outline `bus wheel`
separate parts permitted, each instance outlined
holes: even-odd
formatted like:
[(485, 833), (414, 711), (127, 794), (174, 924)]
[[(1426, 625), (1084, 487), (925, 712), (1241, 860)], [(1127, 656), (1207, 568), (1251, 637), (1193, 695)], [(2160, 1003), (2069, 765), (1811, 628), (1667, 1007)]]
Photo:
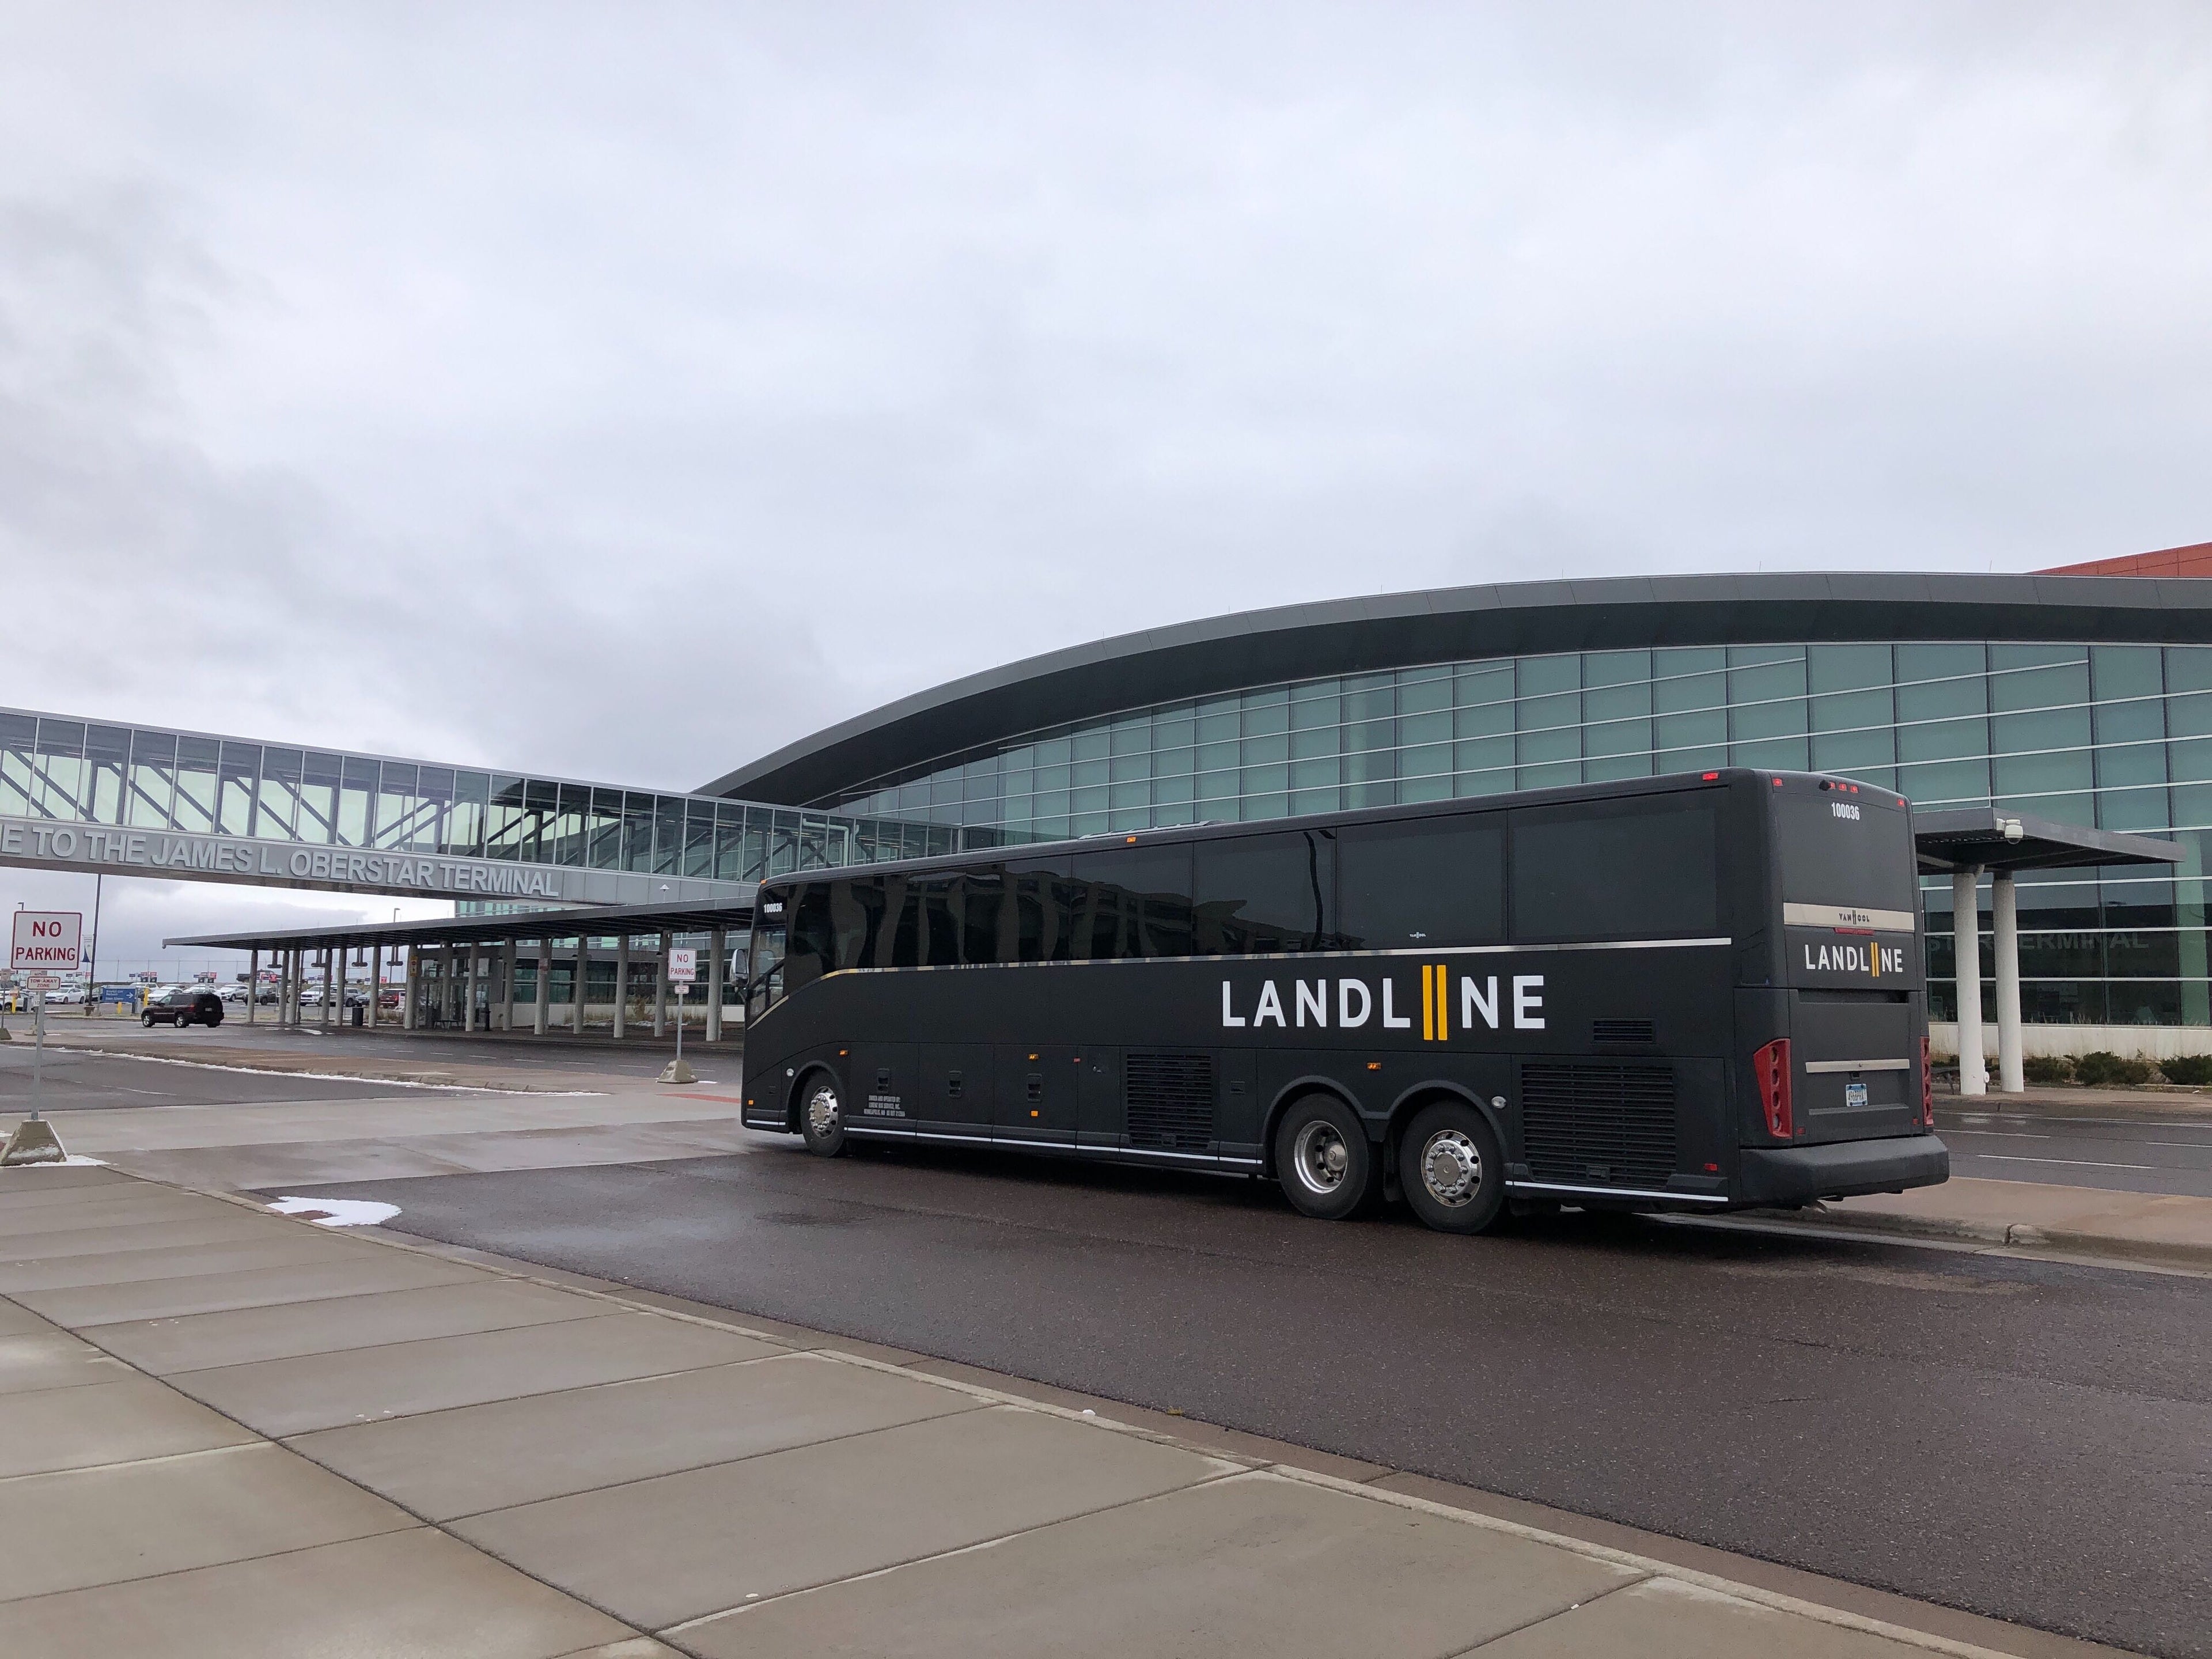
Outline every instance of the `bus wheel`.
[(819, 1076), (807, 1088), (801, 1112), (801, 1129), (807, 1149), (823, 1157), (836, 1157), (844, 1151), (847, 1139), (842, 1121), (841, 1102), (833, 1079)]
[(1275, 1165), (1279, 1182), (1294, 1207), (1311, 1218), (1333, 1220), (1347, 1218), (1368, 1208), (1379, 1194), (1381, 1168), (1362, 1123), (1350, 1108), (1331, 1096), (1314, 1095), (1291, 1103), (1280, 1121), (1275, 1135)]
[(1400, 1141), (1399, 1180), (1408, 1203), (1421, 1221), (1435, 1230), (1459, 1233), (1479, 1233), (1494, 1225), (1504, 1211), (1504, 1171), (1501, 1152), (1491, 1127), (1476, 1109), (1460, 1102), (1438, 1102), (1416, 1114)]

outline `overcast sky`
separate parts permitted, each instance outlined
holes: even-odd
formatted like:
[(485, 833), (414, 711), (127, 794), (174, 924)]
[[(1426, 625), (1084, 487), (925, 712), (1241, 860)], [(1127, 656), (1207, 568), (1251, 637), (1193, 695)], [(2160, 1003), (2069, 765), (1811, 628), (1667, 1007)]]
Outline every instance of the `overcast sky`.
[[(684, 788), (826, 723), (951, 676), (1159, 622), (1352, 592), (1558, 574), (1766, 568), (2031, 568), (2212, 538), (2212, 9), (2182, 5), (1306, 6), (115, 6), (0, 3), (0, 700), (40, 708)], [(249, 890), (203, 887), (160, 901), (246, 915)]]

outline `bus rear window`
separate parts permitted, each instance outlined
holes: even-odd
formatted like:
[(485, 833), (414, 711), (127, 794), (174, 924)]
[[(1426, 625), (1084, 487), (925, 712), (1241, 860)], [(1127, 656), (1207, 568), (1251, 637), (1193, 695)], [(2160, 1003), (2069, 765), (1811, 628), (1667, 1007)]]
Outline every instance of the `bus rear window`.
[(1847, 801), (1826, 793), (1810, 796), (1777, 793), (1773, 800), (1776, 837), (1784, 902), (1911, 913), (1918, 908), (1917, 866), (1908, 812), (1862, 799)]

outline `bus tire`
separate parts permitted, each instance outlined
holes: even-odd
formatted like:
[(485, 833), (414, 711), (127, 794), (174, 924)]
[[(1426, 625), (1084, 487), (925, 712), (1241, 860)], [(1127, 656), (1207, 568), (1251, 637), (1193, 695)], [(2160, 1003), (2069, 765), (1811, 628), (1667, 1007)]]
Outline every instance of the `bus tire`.
[(842, 1120), (842, 1103), (834, 1078), (819, 1073), (808, 1081), (803, 1091), (799, 1114), (801, 1134), (809, 1151), (823, 1157), (836, 1157), (846, 1149), (847, 1138)]
[(1469, 1234), (1485, 1231), (1496, 1225), (1506, 1209), (1503, 1154), (1492, 1128), (1477, 1109), (1461, 1101), (1443, 1101), (1422, 1109), (1408, 1123), (1399, 1142), (1399, 1182), (1409, 1206), (1425, 1225), (1441, 1231)]
[(1369, 1209), (1380, 1196), (1382, 1164), (1360, 1119), (1346, 1104), (1331, 1096), (1314, 1094), (1293, 1102), (1282, 1115), (1274, 1137), (1275, 1169), (1279, 1182), (1293, 1206), (1307, 1216), (1325, 1220), (1347, 1219)]

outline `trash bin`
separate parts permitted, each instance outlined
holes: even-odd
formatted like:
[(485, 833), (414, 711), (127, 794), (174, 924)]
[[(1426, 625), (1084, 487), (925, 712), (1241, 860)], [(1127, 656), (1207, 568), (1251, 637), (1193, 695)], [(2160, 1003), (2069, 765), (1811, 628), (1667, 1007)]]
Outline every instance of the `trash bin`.
[(351, 1023), (356, 1028), (364, 1025), (364, 1007), (361, 1005), (356, 1005), (350, 1009)]

